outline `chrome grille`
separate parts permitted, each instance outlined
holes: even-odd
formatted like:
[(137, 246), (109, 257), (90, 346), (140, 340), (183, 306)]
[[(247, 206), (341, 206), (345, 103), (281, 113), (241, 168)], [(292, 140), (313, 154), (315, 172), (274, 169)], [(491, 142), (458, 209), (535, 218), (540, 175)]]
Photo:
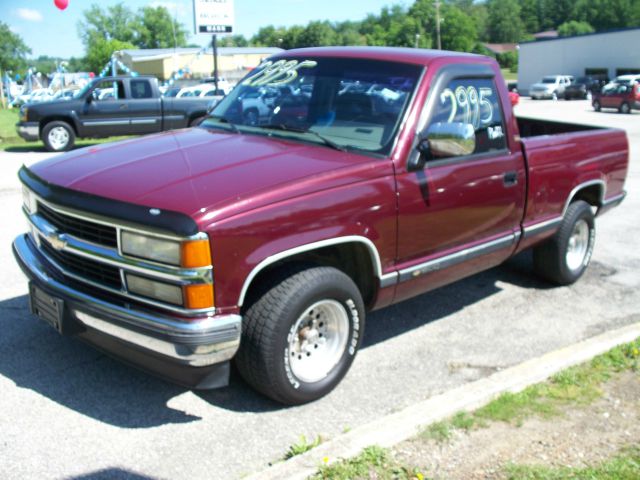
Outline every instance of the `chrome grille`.
[(99, 284), (113, 288), (120, 289), (122, 285), (119, 269), (114, 267), (62, 251), (57, 250), (50, 246), (46, 240), (41, 240), (41, 248), (45, 254), (58, 264), (62, 268), (68, 272)]
[(81, 219), (62, 213), (53, 210), (42, 203), (38, 202), (37, 210), (39, 215), (55, 227), (58, 231), (66, 233), (77, 238), (85, 240), (101, 245), (113, 248), (117, 248), (117, 232), (115, 227), (101, 224)]

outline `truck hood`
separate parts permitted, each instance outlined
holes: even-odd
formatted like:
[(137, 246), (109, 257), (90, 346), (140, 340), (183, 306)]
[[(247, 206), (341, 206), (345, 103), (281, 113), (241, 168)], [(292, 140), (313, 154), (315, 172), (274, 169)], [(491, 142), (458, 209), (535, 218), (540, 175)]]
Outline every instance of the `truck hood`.
[(94, 195), (146, 206), (185, 213), (199, 222), (205, 219), (209, 222), (272, 202), (321, 189), (355, 181), (354, 176), (361, 178), (363, 173), (371, 169), (366, 166), (380, 162), (369, 157), (337, 151), (324, 146), (309, 145), (261, 135), (247, 135), (200, 128), (195, 128), (164, 133), (80, 149), (33, 164), (28, 169), (49, 183)]
[(534, 90), (538, 90), (542, 91), (543, 90), (547, 91), (548, 90), (552, 90), (556, 88), (556, 84), (539, 83), (535, 83), (531, 85), (530, 89)]

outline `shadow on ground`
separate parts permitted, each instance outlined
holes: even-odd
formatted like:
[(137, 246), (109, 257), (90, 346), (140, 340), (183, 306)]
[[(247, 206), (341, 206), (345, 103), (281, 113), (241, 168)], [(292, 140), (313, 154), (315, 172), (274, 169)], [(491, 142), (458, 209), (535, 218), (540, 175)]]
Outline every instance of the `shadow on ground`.
[[(196, 422), (201, 418), (172, 408), (167, 404), (173, 398), (186, 392), (184, 388), (168, 383), (116, 361), (71, 337), (63, 337), (29, 313), (27, 295), (0, 301), (0, 374), (14, 382), (18, 387), (32, 390), (66, 407), (103, 422), (124, 428), (147, 428), (166, 424)], [(527, 288), (545, 289), (548, 285), (538, 281), (531, 274), (530, 255), (523, 254), (499, 267), (394, 306), (370, 314), (368, 318), (363, 349), (447, 316), (499, 292), (498, 282), (505, 282)], [(238, 412), (264, 412), (285, 408), (254, 392), (233, 372), (229, 387), (217, 390), (195, 392), (199, 397), (213, 406)]]

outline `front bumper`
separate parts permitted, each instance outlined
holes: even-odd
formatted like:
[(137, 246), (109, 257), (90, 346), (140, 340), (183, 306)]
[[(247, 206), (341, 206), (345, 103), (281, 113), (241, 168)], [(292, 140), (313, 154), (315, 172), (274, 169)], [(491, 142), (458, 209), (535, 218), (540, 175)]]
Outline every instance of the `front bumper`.
[(241, 315), (227, 315), (197, 317), (185, 321), (149, 310), (134, 308), (127, 304), (119, 305), (86, 293), (67, 285), (57, 273), (49, 268), (46, 259), (40, 254), (28, 235), (17, 236), (13, 244), (13, 253), (22, 270), (36, 288), (57, 299), (62, 300), (65, 330), (119, 359), (157, 375), (188, 387), (202, 389), (215, 388), (227, 385), (229, 373), (229, 360), (235, 355), (240, 343)]
[(549, 99), (553, 98), (554, 91), (531, 91), (530, 94), (531, 98), (538, 99)]
[(39, 126), (38, 122), (20, 122), (16, 124), (16, 131), (20, 137), (27, 141), (39, 141)]

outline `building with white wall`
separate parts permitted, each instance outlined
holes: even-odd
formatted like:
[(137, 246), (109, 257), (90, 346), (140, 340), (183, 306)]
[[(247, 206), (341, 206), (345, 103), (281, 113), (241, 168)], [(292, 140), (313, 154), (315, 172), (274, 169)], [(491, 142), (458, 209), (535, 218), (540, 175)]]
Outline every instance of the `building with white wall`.
[(568, 37), (563, 37), (520, 43), (519, 49), (518, 90), (524, 94), (528, 94), (529, 87), (540, 80), (544, 75), (571, 75), (575, 77), (587, 75), (602, 76), (612, 79), (618, 75), (630, 73), (640, 73), (640, 27)]

